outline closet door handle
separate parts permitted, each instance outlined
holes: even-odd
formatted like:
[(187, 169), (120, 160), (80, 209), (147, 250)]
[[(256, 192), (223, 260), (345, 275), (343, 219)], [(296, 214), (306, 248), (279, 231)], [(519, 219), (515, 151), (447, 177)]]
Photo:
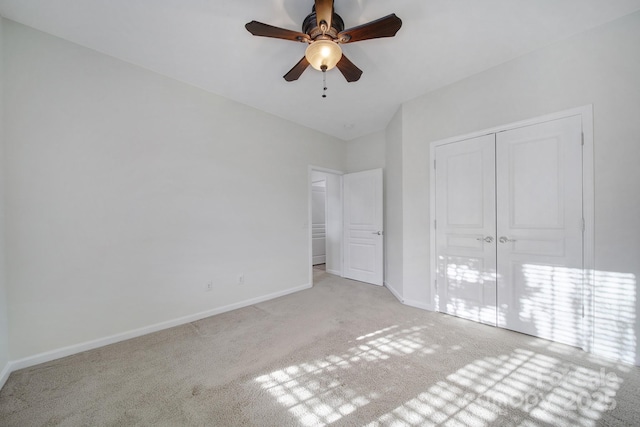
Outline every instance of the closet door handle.
[(515, 242), (518, 240), (514, 239), (509, 239), (509, 238), (505, 236), (501, 236), (499, 239), (500, 244), (501, 243)]
[(488, 236), (484, 238), (480, 237), (475, 240), (482, 241), (484, 241), (483, 240), (488, 243), (492, 243), (493, 241), (493, 237), (489, 236)]

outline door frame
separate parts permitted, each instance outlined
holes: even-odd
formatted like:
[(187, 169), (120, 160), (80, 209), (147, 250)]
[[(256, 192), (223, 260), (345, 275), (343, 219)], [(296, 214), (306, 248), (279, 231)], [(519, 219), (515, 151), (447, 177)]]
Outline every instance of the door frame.
[[(343, 176), (345, 172), (328, 168), (310, 165), (308, 167), (307, 192), (307, 227), (308, 249), (308, 276), (309, 284), (313, 286), (313, 260), (312, 237), (312, 186), (313, 180), (312, 175), (314, 171), (335, 175), (339, 176), (341, 192), (343, 185)], [(344, 242), (342, 236), (342, 228), (341, 226), (340, 235), (340, 262), (338, 266), (339, 271), (333, 270), (331, 273), (342, 276), (343, 272), (343, 257), (342, 255)], [(343, 212), (343, 201), (341, 196), (340, 203), (340, 208)], [(329, 248), (327, 244), (326, 256), (329, 257)], [(329, 199), (328, 188), (327, 188), (326, 198)], [(329, 209), (327, 205), (325, 209)]]
[(432, 301), (435, 311), (441, 312), (439, 299), (436, 286), (436, 245), (435, 220), (436, 216), (435, 195), (435, 151), (436, 147), (482, 136), (533, 125), (574, 116), (580, 116), (582, 123), (583, 142), (582, 169), (582, 205), (584, 224), (583, 245), (584, 297), (583, 304), (584, 308), (583, 325), (583, 349), (589, 352), (593, 350), (594, 298), (595, 281), (594, 240), (594, 158), (593, 105), (589, 104), (584, 106), (490, 128), (463, 135), (447, 138), (430, 143), (429, 187), (430, 219), (430, 279), (429, 284)]

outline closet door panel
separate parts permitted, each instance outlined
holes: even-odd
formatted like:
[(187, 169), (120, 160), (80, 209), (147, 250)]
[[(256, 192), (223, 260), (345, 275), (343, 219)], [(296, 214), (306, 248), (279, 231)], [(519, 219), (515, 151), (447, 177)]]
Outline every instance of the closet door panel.
[(495, 135), (481, 137), (436, 147), (436, 236), (438, 303), (441, 312), (493, 325), (496, 323), (495, 240)]
[(582, 243), (582, 167), (581, 118), (577, 116), (498, 133), (496, 139), (497, 242), (498, 304), (498, 326), (575, 346), (582, 345), (581, 339), (583, 302)]

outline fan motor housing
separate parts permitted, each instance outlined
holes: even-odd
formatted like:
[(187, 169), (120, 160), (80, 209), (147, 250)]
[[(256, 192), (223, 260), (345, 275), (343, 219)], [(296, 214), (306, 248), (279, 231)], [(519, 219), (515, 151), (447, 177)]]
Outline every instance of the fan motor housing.
[[(317, 23), (317, 17), (314, 6), (311, 13), (304, 19), (302, 26), (302, 32), (309, 35), (314, 40), (317, 36), (322, 35), (322, 31)], [(332, 20), (331, 27), (325, 34), (329, 36), (334, 39), (337, 38), (337, 34), (344, 30), (344, 21), (338, 14), (334, 12), (332, 16)]]

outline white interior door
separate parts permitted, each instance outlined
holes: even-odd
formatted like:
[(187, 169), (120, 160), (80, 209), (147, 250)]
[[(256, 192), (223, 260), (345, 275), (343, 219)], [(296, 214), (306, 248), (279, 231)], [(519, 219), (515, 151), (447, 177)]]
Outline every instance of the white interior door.
[(582, 127), (580, 115), (498, 133), (496, 142), (497, 216), (498, 326), (575, 346), (582, 346), (583, 287), (582, 240), (583, 229), (582, 214)]
[(496, 263), (495, 238), (495, 135), (488, 135), (468, 140), (437, 147), (435, 152), (436, 202), (436, 256), (439, 311), (492, 325), (496, 325), (496, 288), (495, 269)]
[(383, 183), (382, 168), (368, 171), (343, 175), (344, 191), (344, 277), (377, 285), (383, 285)]

